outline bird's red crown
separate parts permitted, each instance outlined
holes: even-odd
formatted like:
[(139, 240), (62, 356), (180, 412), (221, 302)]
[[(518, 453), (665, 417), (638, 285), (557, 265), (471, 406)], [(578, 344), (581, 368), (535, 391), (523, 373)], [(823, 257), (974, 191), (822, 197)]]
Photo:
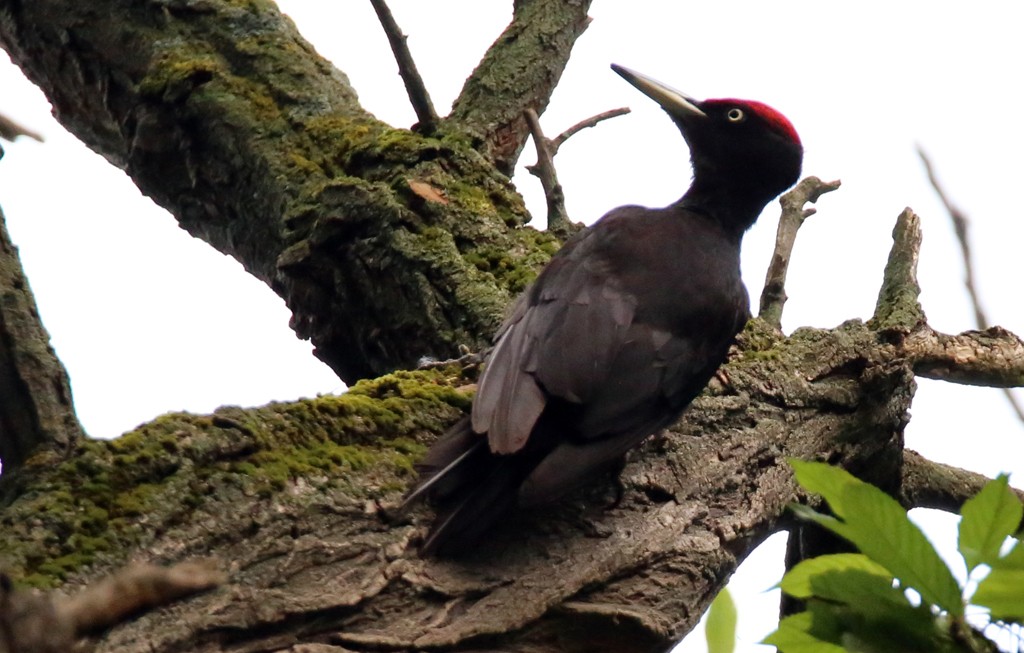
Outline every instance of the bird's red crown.
[(709, 100), (704, 104), (721, 105), (732, 105), (742, 107), (757, 115), (771, 127), (797, 144), (801, 144), (800, 138), (791, 122), (782, 114), (768, 105), (761, 102), (751, 100), (729, 99), (721, 99)]

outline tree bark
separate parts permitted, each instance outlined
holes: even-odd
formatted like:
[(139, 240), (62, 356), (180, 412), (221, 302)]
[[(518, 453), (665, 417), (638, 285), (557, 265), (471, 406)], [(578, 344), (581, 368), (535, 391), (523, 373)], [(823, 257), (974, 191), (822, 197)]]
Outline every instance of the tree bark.
[[(72, 4), (51, 0), (28, 3), (1, 0), (0, 44), (52, 101), (57, 118), (80, 139), (130, 175), (143, 192), (172, 212), (183, 228), (241, 262), (249, 272), (274, 287), (292, 311), (297, 336), (313, 340), (317, 354), (347, 382), (416, 364), (423, 357), (445, 358), (456, 355), (460, 346), (483, 347), (499, 323), (509, 298), (524, 287), (558, 244), (553, 236), (520, 227), (530, 219), (520, 197), (495, 165), (495, 137), (518, 153), (526, 137), (481, 103), (476, 111), (458, 110), (430, 137), (391, 127), (365, 113), (345, 75), (323, 60), (271, 3), (216, 0), (131, 3), (120, 0), (98, 0)], [(534, 0), (522, 3), (510, 28), (522, 36), (516, 47), (500, 39), (468, 83), (464, 96), (478, 94), (500, 67), (520, 71), (504, 77), (511, 102), (543, 108), (580, 32), (589, 4)]]
[(17, 251), (9, 236), (2, 211), (0, 211), (0, 461), (5, 475), (11, 475), (35, 455), (40, 461), (63, 457), (82, 439), (83, 432), (74, 412), (69, 380), (66, 371), (50, 345), (49, 336), (40, 319), (33, 295), (23, 271)]
[[(96, 640), (97, 651), (139, 652), (230, 651), (663, 651), (689, 630), (741, 560), (768, 535), (789, 525), (784, 507), (792, 501), (813, 501), (797, 491), (786, 459), (822, 459), (900, 489), (900, 497), (953, 504), (963, 492), (902, 449), (916, 373), (975, 383), (1012, 384), (1024, 379), (1020, 339), (1000, 329), (949, 336), (931, 331), (917, 302), (916, 255), (921, 230), (909, 210), (900, 217), (875, 316), (868, 324), (853, 320), (832, 330), (800, 329), (788, 337), (760, 319), (749, 323), (725, 367), (677, 426), (634, 451), (624, 472), (625, 496), (612, 508), (600, 483), (550, 508), (510, 517), (470, 558), (421, 560), (415, 550), (429, 515), (422, 507), (404, 516), (394, 511), (427, 444), (468, 409), (476, 369), (449, 365), (362, 381), (342, 396), (247, 409), (223, 408), (208, 416), (166, 415), (114, 441), (82, 441), (61, 464), (29, 458), (18, 473), (0, 475), (0, 565), (22, 586), (76, 588), (132, 560), (167, 563), (212, 554), (229, 576), (225, 586), (113, 629)], [(193, 0), (60, 2), (0, 0), (0, 43), (52, 99), (59, 118), (88, 144), (125, 170), (190, 232), (237, 259), (286, 298), (297, 330), (347, 380), (411, 365), (421, 356), (443, 357), (485, 343), (510, 296), (524, 287), (558, 242), (523, 226), (527, 213), (502, 172), (521, 146), (524, 128), (474, 94), (501, 66), (517, 60), (524, 67), (505, 99), (508, 107), (542, 109), (585, 19), (587, 3), (518, 0), (512, 24), (471, 78), (453, 112), (429, 137), (383, 125), (363, 112), (344, 75), (320, 59), (270, 3)]]

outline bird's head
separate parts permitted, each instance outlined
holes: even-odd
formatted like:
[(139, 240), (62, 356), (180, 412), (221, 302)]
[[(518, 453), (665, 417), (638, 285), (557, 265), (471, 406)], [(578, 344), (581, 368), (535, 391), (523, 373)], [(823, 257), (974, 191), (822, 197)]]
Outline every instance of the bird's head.
[(689, 146), (694, 175), (693, 191), (735, 194), (737, 200), (748, 198), (752, 204), (760, 203), (757, 212), (769, 201), (796, 182), (800, 176), (803, 149), (795, 128), (781, 113), (761, 102), (735, 99), (715, 99), (699, 101), (656, 80), (613, 63), (613, 70), (662, 107), (679, 127)]

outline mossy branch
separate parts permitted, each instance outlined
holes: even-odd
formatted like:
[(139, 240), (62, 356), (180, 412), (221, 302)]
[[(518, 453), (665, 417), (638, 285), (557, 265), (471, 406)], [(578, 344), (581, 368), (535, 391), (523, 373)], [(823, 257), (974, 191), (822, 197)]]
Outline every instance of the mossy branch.
[[(58, 119), (85, 143), (128, 172), (142, 191), (172, 212), (183, 228), (235, 259), (282, 296), (293, 313), (292, 326), (346, 382), (417, 364), (422, 357), (451, 358), (463, 344), (477, 350), (488, 343), (509, 301), (532, 278), (557, 244), (555, 237), (520, 228), (530, 217), (510, 182), (472, 147), (472, 137), (454, 120), (432, 137), (390, 127), (364, 112), (345, 76), (320, 57), (272, 3), (210, 0), (199, 3), (129, 3), (107, 0), (69, 5), (56, 0), (6, 5), (0, 27), (0, 43), (53, 103)], [(505, 55), (527, 58), (526, 41), (538, 48), (535, 72), (554, 87), (583, 10), (574, 2), (550, 22), (528, 24), (539, 2), (530, 2), (515, 23), (525, 41), (494, 49), (489, 66), (509, 62)], [(523, 87), (487, 90), (486, 102), (501, 106), (521, 104)], [(564, 53), (549, 59), (546, 40), (554, 29)], [(501, 75), (485, 64), (479, 75)]]
[(916, 276), (922, 236), (919, 218), (910, 208), (906, 208), (899, 216), (893, 231), (893, 243), (885, 269), (872, 321), (880, 330), (907, 334), (926, 322), (925, 314), (918, 301), (920, 290)]
[(75, 414), (68, 375), (50, 344), (49, 335), (43, 325), (16, 248), (10, 238), (2, 211), (0, 211), (0, 458), (4, 475), (14, 475), (31, 457), (56, 461), (67, 455), (83, 438), (84, 434)]
[(510, 176), (530, 133), (523, 111), (530, 109), (542, 115), (569, 59), (573, 46), (589, 24), (588, 12), (592, 0), (569, 2), (562, 0), (521, 0), (515, 3), (513, 21), (491, 46), (483, 59), (467, 80), (454, 104), (447, 123), (473, 135), (481, 152), (504, 174)]

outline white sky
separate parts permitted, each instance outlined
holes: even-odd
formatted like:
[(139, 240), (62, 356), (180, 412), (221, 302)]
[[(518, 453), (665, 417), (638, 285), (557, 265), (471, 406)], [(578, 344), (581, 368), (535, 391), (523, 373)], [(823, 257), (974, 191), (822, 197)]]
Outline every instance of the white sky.
[[(797, 127), (806, 148), (804, 173), (843, 180), (843, 189), (821, 199), (820, 211), (801, 231), (790, 272), (784, 325), (828, 327), (871, 314), (895, 218), (908, 204), (922, 215), (925, 235), (919, 272), (923, 304), (933, 327), (953, 333), (973, 327), (956, 242), (913, 150), (918, 142), (930, 153), (949, 192), (970, 217), (977, 277), (991, 321), (1024, 335), (1024, 308), (1020, 287), (1024, 230), (1019, 197), (1024, 124), (1016, 112), (1024, 97), (1019, 79), (1024, 43), (1019, 37), (1024, 8), (1020, 3), (924, 1), (839, 3), (754, 1), (684, 3), (596, 0), (592, 25), (580, 40), (543, 122), (550, 136), (600, 111), (628, 104), (635, 112), (581, 133), (564, 145), (556, 161), (572, 219), (592, 222), (613, 206), (629, 203), (663, 205), (680, 197), (689, 180), (685, 146), (665, 114), (607, 68), (612, 61), (634, 68), (698, 97), (737, 97), (763, 100), (785, 113)], [(209, 411), (222, 404), (252, 405), (338, 391), (345, 387), (290, 332), (283, 302), (234, 262), (179, 230), (172, 218), (141, 195), (125, 175), (79, 144), (50, 118), (47, 101), (0, 53), (0, 111), (47, 136), (45, 145), (25, 140), (4, 145), (7, 155), (0, 163), (0, 201), (56, 349), (70, 373), (79, 417), (93, 436), (112, 437), (169, 410)], [(907, 445), (935, 459), (991, 475), (1020, 467), (1024, 432), (997, 391), (921, 381)], [(279, 1), (318, 50), (349, 75), (366, 108), (396, 126), (415, 121), (388, 46), (368, 2)], [(446, 112), (465, 78), (511, 16), (511, 2), (390, 0), (439, 112)], [(740, 609), (742, 650), (769, 650), (752, 644), (774, 626), (777, 597), (759, 593), (778, 579), (781, 538), (754, 554), (733, 585)], [(744, 273), (753, 298), (758, 296), (774, 238), (777, 211), (773, 204), (745, 240)], [(538, 183), (522, 171), (514, 180), (542, 225), (545, 205)], [(695, 635), (678, 650), (701, 651), (704, 643)], [(535, 160), (528, 148), (522, 164)]]

